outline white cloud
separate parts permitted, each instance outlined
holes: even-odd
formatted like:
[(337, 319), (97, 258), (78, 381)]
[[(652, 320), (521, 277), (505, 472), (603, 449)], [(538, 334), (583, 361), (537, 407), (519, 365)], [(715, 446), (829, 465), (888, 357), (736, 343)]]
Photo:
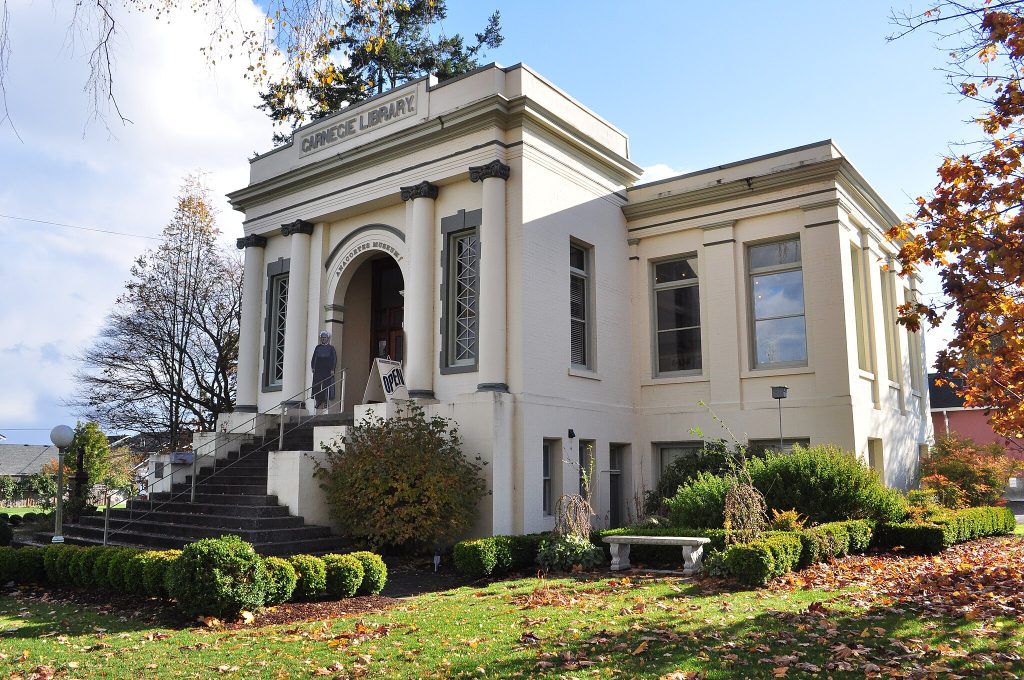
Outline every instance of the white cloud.
[[(241, 214), (231, 210), (223, 194), (248, 184), (248, 159), (255, 150), (267, 150), (273, 130), (269, 119), (257, 109), (257, 89), (243, 77), (247, 64), (233, 58), (210, 68), (199, 50), (208, 32), (201, 19), (187, 12), (159, 22), (147, 14), (132, 12), (121, 15), (114, 86), (122, 112), (135, 123), (124, 127), (109, 115), (110, 132), (95, 122), (87, 126), (90, 103), (81, 89), (87, 74), (86, 57), (63, 45), (70, 7), (63, 3), (15, 3), (11, 8), (12, 53), (7, 91), (9, 109), (23, 143), (6, 126), (0, 129), (0, 213), (152, 236), (169, 221), (183, 176), (198, 169), (204, 170), (219, 212), (219, 221), (226, 243), (241, 234)], [(60, 404), (71, 395), (75, 356), (90, 343), (127, 279), (132, 261), (156, 241), (108, 235), (0, 218), (0, 278), (6, 285), (0, 303), (0, 430), (13, 442), (45, 442), (50, 426), (74, 419)], [(261, 11), (248, 0), (238, 3), (243, 15), (259, 21)], [(7, 431), (3, 428), (39, 427), (38, 432)]]
[(644, 167), (642, 177), (638, 180), (638, 184), (648, 183), (676, 176), (684, 173), (686, 171), (673, 168), (669, 165), (663, 163), (659, 163), (650, 166)]

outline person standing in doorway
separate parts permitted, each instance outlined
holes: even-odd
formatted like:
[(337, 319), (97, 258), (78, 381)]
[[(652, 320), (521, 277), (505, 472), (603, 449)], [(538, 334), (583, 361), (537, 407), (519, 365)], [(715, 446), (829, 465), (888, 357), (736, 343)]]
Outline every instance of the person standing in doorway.
[(313, 374), (312, 389), (316, 412), (320, 414), (321, 408), (326, 414), (329, 401), (334, 400), (335, 396), (334, 374), (337, 361), (336, 349), (330, 344), (330, 334), (325, 330), (319, 334), (319, 342), (312, 352), (311, 366)]

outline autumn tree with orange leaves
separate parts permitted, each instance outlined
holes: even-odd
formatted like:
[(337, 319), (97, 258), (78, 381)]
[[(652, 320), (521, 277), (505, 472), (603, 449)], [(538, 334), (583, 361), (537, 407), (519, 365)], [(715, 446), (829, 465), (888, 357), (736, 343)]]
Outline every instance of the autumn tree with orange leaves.
[(937, 266), (948, 303), (937, 306), (913, 302), (900, 306), (901, 323), (916, 331), (923, 324), (938, 325), (947, 314), (952, 315), (955, 336), (947, 348), (938, 354), (937, 369), (957, 379), (954, 385), (967, 407), (991, 407), (991, 424), (997, 432), (1012, 438), (1024, 432), (1024, 171), (1024, 1), (1003, 2), (993, 1), (968, 4), (947, 1), (925, 13), (894, 15), (894, 22), (902, 29), (896, 38), (921, 29), (937, 32), (941, 41), (954, 41), (958, 47), (951, 52), (947, 72), (951, 82), (965, 99), (980, 104), (984, 111), (974, 119), (981, 131), (980, 139), (965, 146), (963, 154), (946, 156), (938, 170), (939, 182), (931, 196), (917, 199), (918, 209), (912, 219), (889, 230), (888, 237), (900, 245), (898, 259), (903, 275), (913, 275), (925, 266)]

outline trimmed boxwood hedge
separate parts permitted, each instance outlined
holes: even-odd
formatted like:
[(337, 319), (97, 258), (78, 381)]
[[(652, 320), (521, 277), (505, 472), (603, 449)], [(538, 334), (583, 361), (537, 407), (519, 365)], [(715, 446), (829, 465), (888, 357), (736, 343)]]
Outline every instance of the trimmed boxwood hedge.
[(530, 570), (536, 568), (536, 558), (540, 543), (549, 535), (541, 533), (509, 536), (496, 536), (459, 542), (453, 547), (453, 563), (458, 573), (471, 578), (480, 578), (488, 576), (502, 576), (510, 573)]
[(46, 548), (35, 546), (26, 546), (17, 549), (16, 553), (18, 565), (17, 574), (17, 579), (19, 583), (36, 583), (44, 581), (46, 577), (44, 566), (44, 556)]
[(354, 596), (361, 585), (364, 577), (364, 571), (361, 561), (352, 555), (328, 554), (322, 557), (326, 570), (326, 593), (329, 598), (340, 599)]
[(297, 581), (296, 571), (290, 562), (282, 558), (276, 557), (268, 557), (263, 560), (267, 572), (268, 582), (264, 604), (272, 606), (287, 602), (292, 597)]
[(311, 555), (300, 554), (290, 557), (289, 561), (296, 572), (297, 582), (292, 598), (297, 601), (309, 601), (321, 598), (326, 592), (327, 587), (326, 572), (326, 566), (323, 560)]
[(17, 550), (9, 547), (0, 547), (0, 587), (12, 581), (16, 581), (18, 577), (19, 566), (17, 556)]
[(222, 618), (234, 618), (243, 610), (255, 610), (263, 605), (268, 581), (263, 561), (250, 544), (233, 535), (226, 535), (219, 538), (203, 539), (187, 545), (175, 562), (170, 583), (170, 593), (183, 613), (189, 616), (207, 615)]
[(878, 547), (889, 549), (900, 546), (912, 552), (937, 553), (955, 544), (981, 537), (1012, 534), (1016, 526), (1016, 519), (1011, 509), (1003, 507), (978, 507), (950, 511), (938, 519), (921, 524), (907, 523), (881, 524), (877, 527), (875, 543)]
[(387, 581), (387, 567), (380, 555), (366, 551), (349, 553), (350, 555), (360, 561), (363, 567), (364, 573), (363, 579), (357, 592), (361, 595), (376, 595), (382, 591)]
[(797, 568), (801, 558), (802, 544), (800, 536), (795, 532), (780, 532), (745, 544), (730, 546), (725, 552), (724, 561), (729, 573), (742, 583), (749, 585), (763, 585), (773, 578), (783, 575)]

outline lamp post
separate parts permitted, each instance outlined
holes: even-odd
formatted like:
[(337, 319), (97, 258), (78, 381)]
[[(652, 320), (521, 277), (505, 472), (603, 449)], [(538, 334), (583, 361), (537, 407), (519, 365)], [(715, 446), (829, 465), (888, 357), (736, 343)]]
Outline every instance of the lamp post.
[(64, 457), (66, 448), (70, 445), (74, 437), (74, 431), (68, 425), (57, 425), (50, 433), (51, 442), (58, 448), (58, 475), (55, 516), (55, 528), (52, 543), (57, 544), (65, 543), (62, 531), (63, 493), (63, 483)]
[(779, 426), (779, 453), (782, 453), (784, 445), (783, 440), (781, 401), (788, 397), (788, 386), (772, 386), (772, 398), (778, 400)]

